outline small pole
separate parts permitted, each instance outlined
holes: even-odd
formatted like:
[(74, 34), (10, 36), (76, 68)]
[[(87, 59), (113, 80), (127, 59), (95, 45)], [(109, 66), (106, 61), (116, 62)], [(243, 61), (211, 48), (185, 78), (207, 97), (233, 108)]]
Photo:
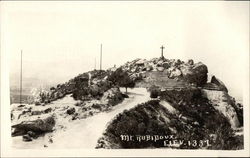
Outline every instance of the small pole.
[(101, 43), (100, 54), (100, 70), (102, 70), (102, 45)]
[(20, 74), (20, 106), (22, 103), (22, 49), (21, 51), (21, 63), (20, 67), (21, 65)]

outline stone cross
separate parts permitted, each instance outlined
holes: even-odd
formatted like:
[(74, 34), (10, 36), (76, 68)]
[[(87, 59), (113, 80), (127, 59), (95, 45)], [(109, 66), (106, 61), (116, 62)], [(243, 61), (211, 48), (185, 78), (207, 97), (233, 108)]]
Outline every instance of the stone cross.
[(165, 47), (163, 45), (159, 48), (161, 48), (161, 58), (164, 58), (163, 53), (163, 49), (165, 49)]

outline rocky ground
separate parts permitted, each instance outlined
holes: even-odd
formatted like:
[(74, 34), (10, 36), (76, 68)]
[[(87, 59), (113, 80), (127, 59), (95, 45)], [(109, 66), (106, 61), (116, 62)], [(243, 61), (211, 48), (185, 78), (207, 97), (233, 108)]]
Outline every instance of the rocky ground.
[[(148, 82), (152, 84), (152, 82), (156, 80), (155, 79), (160, 77), (160, 79), (164, 81), (162, 82), (171, 81), (182, 81), (200, 86), (207, 82), (207, 75), (208, 71), (207, 66), (200, 62), (196, 63), (195, 64), (193, 60), (190, 60), (186, 62), (180, 60), (161, 58), (154, 58), (150, 60), (141, 59), (137, 59), (127, 63), (121, 66), (123, 69), (129, 72), (134, 80)], [(170, 86), (173, 86), (174, 82), (171, 82)], [(159, 83), (158, 81), (156, 84)]]
[[(136, 105), (141, 102), (144, 102), (150, 99), (149, 94), (144, 88), (135, 88), (128, 91), (129, 98), (126, 98), (123, 102), (116, 105), (107, 110), (101, 112), (97, 110), (92, 108), (93, 116), (85, 115), (76, 119), (72, 119), (74, 115), (66, 113), (68, 109), (76, 108), (75, 113), (81, 112), (81, 107), (75, 106), (78, 102), (68, 95), (62, 99), (56, 101), (43, 107), (44, 106), (33, 106), (35, 111), (44, 111), (44, 109), (51, 108), (51, 112), (49, 114), (43, 114), (39, 115), (35, 118), (29, 120), (37, 120), (39, 116), (41, 119), (46, 118), (52, 115), (55, 121), (55, 124), (52, 131), (44, 133), (37, 138), (32, 137), (30, 138), (32, 141), (27, 140), (23, 141), (23, 136), (19, 136), (13, 137), (13, 147), (18, 148), (39, 148), (43, 147), (50, 148), (95, 148), (98, 139), (101, 135), (109, 121), (110, 121), (118, 114), (122, 112), (126, 109), (128, 110)], [(27, 119), (19, 118), (19, 123), (23, 120), (27, 121)], [(15, 122), (13, 119), (13, 124), (18, 124), (18, 122), (14, 123)], [(126, 89), (122, 89), (123, 93)], [(33, 107), (30, 104), (29, 107)]]

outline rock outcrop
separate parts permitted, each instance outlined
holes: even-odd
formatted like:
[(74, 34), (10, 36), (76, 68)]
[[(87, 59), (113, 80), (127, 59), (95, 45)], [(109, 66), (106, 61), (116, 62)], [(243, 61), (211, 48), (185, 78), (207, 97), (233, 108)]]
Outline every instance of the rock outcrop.
[(212, 83), (216, 85), (220, 88), (220, 90), (227, 92), (228, 92), (228, 90), (223, 82), (214, 76), (212, 76), (211, 80), (211, 84)]
[[(200, 62), (196, 63), (192, 60), (189, 60), (186, 62), (179, 60), (160, 58), (156, 58), (149, 60), (145, 60), (137, 59), (133, 61), (126, 63), (121, 67), (131, 73), (131, 77), (137, 78), (137, 86), (150, 88), (153, 85), (158, 86), (161, 96), (169, 101), (173, 101), (175, 103), (180, 104), (180, 103), (185, 105), (200, 97), (202, 93), (203, 97), (209, 100), (215, 108), (225, 116), (231, 124), (232, 128), (236, 128), (240, 126), (242, 118), (237, 118), (242, 116), (242, 111), (236, 108), (231, 98), (228, 94), (228, 90), (223, 82), (218, 79), (217, 77), (213, 76), (209, 82), (208, 79), (208, 70), (207, 66)], [(157, 97), (155, 90), (153, 96)], [(143, 75), (145, 77), (139, 77)]]
[(214, 108), (218, 110), (220, 112), (227, 118), (231, 125), (234, 129), (239, 127), (240, 126), (240, 122), (239, 121), (238, 116), (234, 107), (231, 103), (232, 103), (229, 96), (226, 91), (217, 91), (207, 90), (203, 89), (202, 92), (203, 96), (207, 98), (212, 104)]
[(239, 108), (236, 107), (236, 103), (232, 101), (232, 99), (226, 91), (218, 90), (211, 90), (199, 88), (191, 87), (187, 87), (182, 89), (176, 90), (178, 89), (160, 91), (160, 89), (158, 93), (160, 97), (161, 96), (162, 99), (166, 100), (171, 103), (175, 104), (179, 106), (183, 106), (187, 108), (193, 105), (195, 102), (200, 101), (199, 105), (200, 104), (203, 104), (208, 101), (216, 110), (224, 115), (227, 119), (233, 129), (235, 129), (241, 126), (241, 124), (239, 120), (242, 120), (243, 115), (242, 111), (240, 112), (239, 113)]
[(182, 74), (184, 78), (184, 80), (186, 80), (190, 83), (194, 83), (198, 85), (199, 86), (200, 86), (204, 85), (207, 81), (207, 75), (208, 71), (207, 66), (200, 62), (196, 64), (194, 64), (191, 62), (188, 62), (192, 64), (183, 64), (180, 69), (181, 69)]
[(13, 125), (12, 124), (12, 128), (14, 128), (14, 130), (12, 134), (12, 136), (22, 135), (27, 133), (28, 131), (32, 131), (36, 133), (52, 132), (50, 131), (52, 131), (54, 126), (55, 126), (55, 119), (51, 116), (48, 117), (44, 119), (39, 119), (27, 121), (24, 121), (20, 123)]
[(108, 104), (113, 106), (123, 101), (124, 98), (121, 92), (120, 92), (119, 88), (112, 88), (110, 89), (105, 92), (104, 93), (101, 99), (101, 102), (104, 104)]
[(148, 74), (151, 72), (161, 72), (167, 77), (170, 79), (174, 79), (180, 81), (180, 80), (189, 83), (195, 84), (199, 86), (200, 86), (204, 85), (207, 81), (207, 75), (208, 71), (207, 66), (200, 62), (196, 63), (195, 64), (193, 60), (190, 60), (187, 62), (182, 61), (178, 59), (179, 60), (160, 58), (154, 58), (150, 60), (148, 60), (136, 59), (121, 66), (123, 70), (128, 71), (131, 75), (131, 77), (135, 80), (145, 80), (141, 76), (146, 73)]
[(62, 98), (69, 94), (72, 94), (75, 99), (78, 100), (86, 100), (91, 99), (97, 97), (101, 97), (105, 91), (106, 91), (111, 88), (112, 88), (112, 84), (108, 81), (107, 80), (107, 76), (109, 75), (110, 71), (99, 70), (95, 70), (93, 71), (86, 72), (82, 74), (81, 74), (70, 80), (69, 81), (62, 84), (59, 84), (55, 87), (51, 87), (49, 91), (44, 91), (39, 93), (38, 96), (35, 101), (37, 106), (38, 105), (44, 105), (54, 101)]

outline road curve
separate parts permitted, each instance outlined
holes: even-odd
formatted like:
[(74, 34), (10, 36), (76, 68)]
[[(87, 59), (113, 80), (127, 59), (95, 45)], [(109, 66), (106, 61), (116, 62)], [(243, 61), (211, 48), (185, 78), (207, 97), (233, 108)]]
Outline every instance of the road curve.
[[(65, 148), (70, 149), (68, 148), (75, 149), (79, 148), (86, 149), (94, 149), (97, 143), (97, 141), (102, 135), (108, 123), (113, 120), (116, 115), (124, 111), (132, 108), (138, 104), (150, 100), (149, 94), (145, 88), (135, 88), (133, 89), (128, 89), (129, 98), (127, 98), (121, 103), (113, 107), (112, 111), (104, 112), (100, 113), (88, 118), (79, 120), (75, 120), (71, 122), (67, 123), (65, 131), (61, 130), (51, 134), (47, 134), (43, 137), (39, 137), (39, 138), (30, 142), (15, 141), (13, 145), (19, 148), (44, 148), (44, 144), (48, 148), (64, 149)], [(53, 143), (48, 143), (48, 137), (51, 137), (53, 139)], [(126, 89), (121, 89), (122, 92)]]

